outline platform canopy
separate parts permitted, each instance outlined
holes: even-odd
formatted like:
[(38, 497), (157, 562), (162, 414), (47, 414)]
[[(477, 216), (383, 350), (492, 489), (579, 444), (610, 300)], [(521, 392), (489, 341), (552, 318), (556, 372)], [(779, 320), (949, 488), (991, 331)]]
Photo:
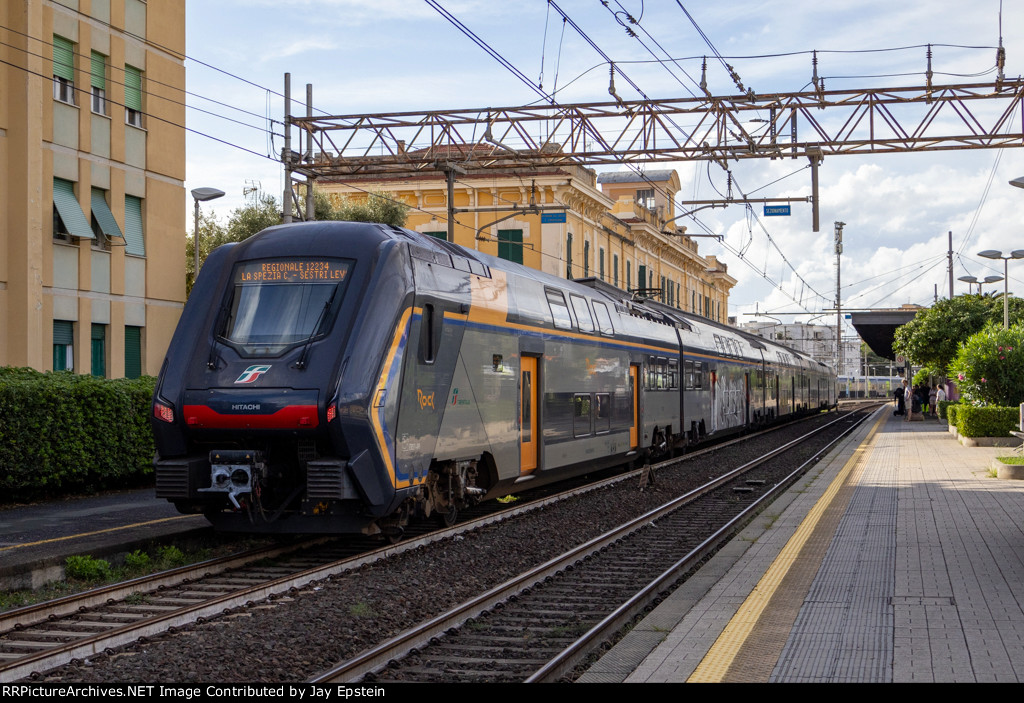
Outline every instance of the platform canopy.
[(851, 313), (851, 322), (858, 333), (875, 354), (894, 361), (896, 355), (893, 349), (894, 333), (897, 328), (913, 320), (916, 314), (916, 309), (908, 310), (883, 310)]

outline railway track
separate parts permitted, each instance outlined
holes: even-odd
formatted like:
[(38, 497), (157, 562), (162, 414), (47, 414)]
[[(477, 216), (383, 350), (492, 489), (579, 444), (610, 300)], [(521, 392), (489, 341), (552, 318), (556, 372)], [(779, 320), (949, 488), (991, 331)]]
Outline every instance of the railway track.
[[(504, 510), (499, 514), (484, 515), (447, 529), (414, 536), (397, 545), (369, 548), (366, 543), (354, 544), (328, 540), (307, 541), (203, 563), (0, 614), (0, 678), (10, 681), (31, 676), (76, 661), (85, 659), (132, 642), (170, 632), (241, 607), (284, 596), (310, 584), (388, 558), (483, 527), (498, 520), (506, 520), (586, 492), (620, 482), (637, 480), (640, 470)], [(685, 455), (684, 462), (732, 443)]]
[[(824, 453), (870, 415), (863, 413), (855, 423), (844, 416), (749, 463), (726, 472), (698, 488), (510, 580), (310, 680), (315, 683), (368, 682), (542, 682), (559, 680), (714, 551), (765, 505), (784, 490)], [(780, 469), (771, 465), (781, 455), (830, 429), (836, 435), (794, 469)]]

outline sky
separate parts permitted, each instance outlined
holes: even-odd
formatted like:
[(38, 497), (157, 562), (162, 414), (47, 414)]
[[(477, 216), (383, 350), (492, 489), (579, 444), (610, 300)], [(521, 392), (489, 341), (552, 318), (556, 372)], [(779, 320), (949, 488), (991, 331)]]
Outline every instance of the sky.
[[(1008, 79), (1024, 74), (1024, 2), (937, 0), (795, 0), (708, 2), (661, 0), (554, 0), (591, 41), (582, 36), (543, 0), (435, 0), (526, 77), (565, 103), (607, 101), (609, 72), (604, 53), (651, 98), (688, 97), (700, 79), (702, 58), (708, 55), (707, 88), (715, 95), (735, 95), (737, 88), (715, 53), (732, 65), (744, 86), (760, 94), (808, 90), (812, 73), (810, 50), (818, 50), (818, 72), (828, 89), (924, 85), (927, 44), (932, 44), (934, 85), (995, 81), (995, 49), (1002, 35)], [(187, 188), (216, 187), (227, 196), (202, 205), (223, 220), (245, 201), (245, 188), (258, 187), (281, 198), (284, 171), (272, 157), (282, 148), (284, 72), (291, 72), (293, 98), (304, 98), (306, 83), (313, 84), (314, 110), (335, 115), (526, 105), (537, 100), (537, 93), (462, 33), (425, 0), (187, 0)], [(930, 303), (948, 295), (947, 232), (953, 232), (954, 277), (1003, 275), (1003, 263), (977, 257), (979, 250), (1024, 248), (1024, 191), (1007, 183), (1024, 175), (1024, 149), (973, 150), (827, 157), (819, 168), (820, 232), (812, 232), (810, 204), (793, 204), (791, 217), (750, 217), (742, 204), (699, 212), (700, 224), (683, 220), (691, 232), (710, 231), (724, 239), (698, 239), (700, 253), (718, 256), (738, 283), (730, 295), (730, 313), (743, 322), (768, 319), (832, 322), (836, 296), (833, 222), (845, 221), (841, 270), (843, 309), (861, 309)], [(752, 197), (806, 197), (812, 191), (806, 159), (732, 162), (735, 189)], [(651, 164), (655, 170), (675, 166), (682, 184), (678, 200), (711, 199), (726, 191), (726, 173), (715, 164)], [(644, 44), (678, 59), (670, 72), (623, 29), (627, 12)], [(1024, 294), (1024, 262), (1009, 262), (1009, 291)], [(616, 89), (626, 100), (640, 96), (619, 77)], [(955, 280), (955, 294), (967, 292), (968, 284)], [(985, 287), (985, 291), (1002, 291), (1000, 283)], [(978, 103), (979, 115), (993, 108)]]

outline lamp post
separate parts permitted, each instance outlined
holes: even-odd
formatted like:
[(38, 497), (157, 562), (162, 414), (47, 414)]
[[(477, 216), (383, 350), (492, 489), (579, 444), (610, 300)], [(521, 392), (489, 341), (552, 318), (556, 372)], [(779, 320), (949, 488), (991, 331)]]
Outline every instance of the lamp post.
[(198, 226), (199, 228), (199, 203), (216, 199), (225, 195), (225, 192), (215, 188), (207, 187), (192, 189), (191, 193), (194, 199), (194, 269), (193, 284), (197, 278), (200, 266), (200, 262), (199, 251), (200, 252)]
[(1009, 256), (1003, 256), (1002, 252), (997, 250), (985, 250), (978, 253), (978, 256), (991, 259), (1002, 259), (1004, 263), (1004, 329), (1009, 329), (1008, 298), (1008, 261), (1011, 259), (1019, 259), (1024, 258), (1024, 250), (1013, 250)]
[(981, 295), (982, 291), (982, 284), (992, 283), (1004, 280), (1004, 277), (992, 275), (987, 276), (983, 279), (979, 279), (974, 276), (965, 276), (958, 277), (958, 280), (972, 284), (978, 284), (978, 294)]

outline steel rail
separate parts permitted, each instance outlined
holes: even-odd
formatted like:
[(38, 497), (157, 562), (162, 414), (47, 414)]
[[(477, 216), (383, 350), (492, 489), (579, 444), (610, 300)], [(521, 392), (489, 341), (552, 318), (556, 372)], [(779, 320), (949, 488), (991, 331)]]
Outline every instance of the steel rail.
[(576, 547), (481, 594), (346, 661), (309, 679), (310, 683), (355, 682), (367, 674), (381, 670), (392, 660), (406, 656), (445, 632), (458, 628), (471, 618), (475, 617), (574, 564), (641, 529), (667, 514), (728, 483), (742, 474), (847, 418), (843, 415), (816, 429), (769, 451), (760, 457), (728, 471), (698, 487), (654, 509)]

